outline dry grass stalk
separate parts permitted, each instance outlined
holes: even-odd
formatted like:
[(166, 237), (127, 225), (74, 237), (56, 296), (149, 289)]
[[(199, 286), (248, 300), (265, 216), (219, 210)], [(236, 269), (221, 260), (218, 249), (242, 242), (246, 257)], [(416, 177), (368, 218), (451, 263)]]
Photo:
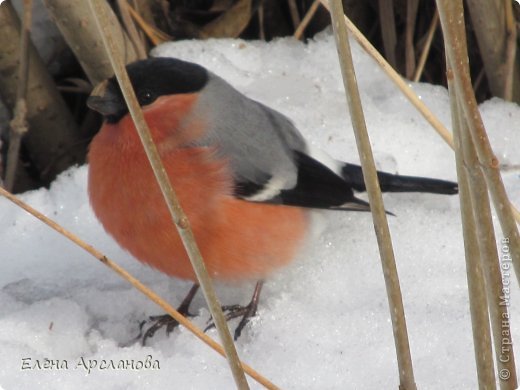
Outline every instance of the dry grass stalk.
[(295, 1), (296, 0), (287, 0), (289, 8), (290, 14), (294, 29), (296, 29), (300, 23), (300, 18), (297, 5)]
[[(502, 298), (504, 289), (494, 230), (487, 186), (485, 181), (468, 127), (464, 118), (461, 118), (461, 142), (464, 160), (468, 175), (469, 190), (475, 221), (477, 236), (477, 243), (480, 254), (481, 263), (485, 280), (485, 289), (489, 306), (489, 315), (494, 343), (498, 373), (506, 372), (510, 373), (505, 382), (500, 374), (501, 389), (516, 389), (516, 372), (514, 355), (513, 351), (504, 349), (503, 338), (507, 335), (511, 335), (509, 323), (509, 315), (507, 306), (503, 305)], [(460, 96), (458, 100), (460, 105)]]
[(400, 381), (399, 389), (406, 390), (417, 389), (415, 384), (402, 298), (389, 229), (373, 156), (365, 122), (348, 39), (348, 33), (343, 19), (344, 13), (341, 0), (331, 0), (330, 7), (336, 41), (336, 45), (339, 57), (349, 109), (355, 134), (358, 151), (360, 158), (373, 218), (374, 226), (380, 253), (387, 292), (396, 348)]
[[(155, 303), (203, 342), (222, 356), (225, 357), (225, 352), (221, 345), (216, 342), (194, 324), (172, 307), (164, 300), (116, 263), (107, 257), (97, 249), (70, 232), (54, 221), (47, 217), (4, 189), (0, 188), (0, 196), (4, 197), (36, 218), (71, 241), (91, 255), (120, 276), (148, 298)], [(245, 363), (241, 362), (245, 372), (252, 378), (267, 389), (276, 390), (279, 388), (256, 371), (250, 366)]]
[(397, 41), (393, 0), (379, 0), (378, 3), (380, 23), (385, 56), (390, 64), (394, 69), (397, 69), (396, 51)]
[[(507, 13), (507, 9), (511, 8), (511, 18), (512, 14), (513, 1), (507, 0), (467, 0), (468, 10), (471, 18), (485, 70), (489, 86), (493, 95), (498, 97), (505, 98), (506, 80), (511, 77), (512, 96), (514, 101), (520, 102), (520, 62), (511, 56), (515, 48), (511, 44), (511, 37), (513, 36), (515, 27), (508, 19)], [(507, 76), (512, 72), (514, 76)], [(516, 39), (513, 41), (516, 46)]]
[(413, 77), (414, 71), (416, 67), (415, 54), (414, 39), (415, 25), (416, 21), (419, 2), (418, 0), (407, 0), (406, 28), (405, 31), (405, 74), (406, 78), (410, 79)]
[(315, 14), (320, 4), (320, 0), (314, 0), (301, 22), (296, 29), (293, 35), (296, 39), (300, 39), (303, 35), (303, 33)]
[(157, 149), (134, 92), (123, 61), (116, 51), (116, 44), (112, 37), (108, 26), (109, 20), (105, 11), (98, 8), (104, 0), (91, 0), (89, 3), (94, 14), (97, 8), (96, 22), (102, 34), (103, 40), (113, 68), (132, 118), (155, 176), (162, 192), (170, 214), (185, 248), (207, 303), (226, 353), (226, 356), (236, 384), (239, 389), (249, 389), (248, 383), (239, 360), (229, 329), (213, 286), (191, 229), (189, 221), (182, 208), (168, 178)]
[(129, 12), (139, 26), (154, 46), (156, 46), (162, 43), (173, 40), (172, 37), (146, 22), (136, 10), (130, 5), (126, 3)]
[[(395, 71), (385, 59), (372, 45), (368, 40), (346, 16), (344, 16), (345, 22), (348, 29), (363, 48), (376, 62), (387, 75), (392, 82), (396, 85), (410, 102), (420, 113), (424, 118), (450, 147), (453, 148), (453, 140), (450, 132), (418, 97), (403, 78)], [(327, 0), (320, 0), (321, 4), (326, 8), (329, 9)]]
[(259, 38), (264, 41), (266, 40), (265, 25), (264, 27), (265, 20), (264, 3), (262, 2), (259, 6), (257, 12), (258, 16), (259, 34)]
[(463, 10), (461, 0), (437, 0), (437, 4), (444, 36), (446, 50), (454, 73), (454, 82), (459, 98), (459, 103), (464, 114), (477, 150), (478, 158), (483, 171), (504, 236), (508, 238), (511, 251), (511, 255), (517, 279), (520, 283), (520, 237), (509, 200), (499, 170), (499, 161), (494, 154), (487, 136), (473, 91), (470, 78), (464, 27)]
[[(76, 123), (34, 46), (29, 42), (28, 80), (26, 101), (30, 103), (27, 106), (27, 120), (31, 128), (24, 137), (23, 143), (36, 171), (40, 173), (39, 184), (49, 184), (58, 174), (73, 164), (82, 162), (81, 148), (76, 146), (80, 140), (80, 135)], [(4, 2), (0, 7), (0, 46), (2, 50), (0, 57), (0, 94), (8, 109), (13, 111), (17, 102), (18, 78), (18, 68), (20, 57), (20, 22), (11, 2)], [(27, 189), (27, 183), (20, 182), (20, 177), (17, 172), (15, 186), (15, 190), (22, 191)]]
[(506, 57), (504, 65), (505, 69), (504, 92), (504, 99), (511, 101), (513, 98), (514, 78), (515, 72), (515, 62), (517, 50), (517, 32), (516, 21), (513, 12), (513, 1), (506, 1), (504, 4), (505, 10), (506, 42)]
[[(492, 194), (494, 182), (484, 179), (492, 169), (499, 170), (493, 166), (498, 162), (486, 142), (487, 138), (476, 104), (468, 75), (469, 71), (464, 23), (463, 5), (461, 0), (438, 0), (437, 4), (443, 29), (445, 44), (449, 65), (453, 72), (453, 83), (458, 106), (462, 115), (459, 120), (460, 125), (460, 136), (464, 161), (469, 185), (469, 191), (472, 203), (482, 267), (484, 272), (498, 373), (501, 389), (516, 389), (517, 385), (514, 355), (510, 341), (506, 346), (503, 339), (511, 341), (510, 318), (507, 307), (508, 303), (503, 301), (505, 295), (489, 201), (488, 188)], [(501, 206), (507, 209), (508, 202), (501, 199)]]
[(478, 239), (476, 229), (476, 224), (473, 212), (474, 208), (472, 202), (462, 149), (460, 130), (463, 125), (462, 113), (459, 107), (453, 83), (453, 74), (448, 62), (447, 75), (451, 109), (452, 125), (454, 138), (456, 163), (459, 186), (459, 194), (464, 242), (469, 301), (471, 317), (473, 340), (479, 387), (481, 389), (494, 389), (496, 382), (494, 369), (488, 306), (485, 283), (481, 263), (481, 257), (478, 245)]
[[(453, 138), (450, 132), (418, 97), (402, 78), (388, 63), (381, 55), (371, 44), (350, 20), (345, 15), (345, 22), (349, 30), (354, 36), (358, 42), (363, 48), (376, 62), (403, 94), (448, 145), (453, 149)], [(510, 201), (508, 207), (516, 221), (520, 224), (520, 213)], [(327, 9), (329, 9), (327, 0), (320, 0), (321, 4)]]
[(423, 49), (420, 56), (419, 61), (417, 65), (413, 79), (414, 83), (419, 81), (425, 65), (428, 55), (430, 51), (432, 41), (439, 22), (439, 18), (438, 11), (436, 10), (433, 17), (429, 27)]
[(147, 54), (144, 42), (143, 42), (128, 8), (128, 2), (125, 0), (117, 0), (118, 7), (121, 15), (122, 20), (124, 24), (129, 37), (133, 45), (137, 55), (138, 59), (147, 59)]
[(29, 129), (27, 118), (27, 107), (26, 100), (28, 80), (28, 68), (29, 46), (30, 32), (32, 21), (32, 0), (23, 0), (23, 15), (21, 36), (20, 43), (20, 57), (18, 71), (18, 84), (16, 94), (16, 102), (14, 110), (14, 117), (10, 124), (10, 139), (7, 157), (5, 183), (5, 187), (8, 191), (12, 191), (14, 184), (17, 168), (22, 137), (26, 134)]

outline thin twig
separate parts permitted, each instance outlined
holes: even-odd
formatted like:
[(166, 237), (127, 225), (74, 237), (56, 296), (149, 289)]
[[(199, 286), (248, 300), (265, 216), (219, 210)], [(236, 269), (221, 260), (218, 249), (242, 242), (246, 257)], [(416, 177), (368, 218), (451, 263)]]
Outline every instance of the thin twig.
[(349, 109), (351, 116), (359, 155), (362, 167), (363, 175), (369, 199), (375, 231), (378, 243), (387, 293), (396, 349), (400, 382), (399, 389), (408, 390), (416, 389), (403, 305), (402, 298), (391, 238), (371, 147), (364, 117), (351, 54), (347, 30), (343, 20), (344, 13), (341, 0), (332, 0), (330, 4), (333, 28), (335, 33), (336, 43)]
[(118, 7), (120, 11), (122, 20), (126, 28), (126, 30), (136, 52), (138, 59), (147, 59), (147, 54), (145, 48), (144, 43), (141, 39), (138, 32), (129, 10), (129, 3), (125, 0), (117, 0)]
[(471, 317), (474, 351), (479, 385), (479, 389), (491, 389), (495, 387), (496, 380), (494, 370), (488, 307), (485, 282), (483, 275), (475, 220), (473, 212), (474, 208), (472, 203), (461, 143), (462, 114), (458, 104), (453, 81), (453, 73), (447, 60), (447, 76), (450, 99), (452, 123), (455, 147), (456, 164), (459, 187), (459, 195), (462, 223), (468, 287), (469, 302)]
[(306, 28), (312, 19), (318, 8), (320, 4), (320, 0), (314, 0), (301, 22), (296, 29), (293, 35), (296, 39), (301, 39)]
[(103, 11), (96, 14), (96, 10), (103, 0), (90, 0), (91, 11), (96, 15), (96, 22), (102, 34), (104, 43), (117, 79), (119, 83), (128, 108), (160, 188), (173, 221), (185, 248), (207, 303), (226, 353), (226, 356), (236, 384), (238, 389), (249, 389), (248, 383), (242, 368), (225, 318), (211, 280), (205, 266), (199, 249), (197, 245), (188, 219), (184, 212), (172, 187), (140, 107), (138, 103), (123, 61), (117, 54), (115, 44), (106, 26), (108, 19)]
[(6, 168), (5, 187), (8, 191), (12, 191), (15, 181), (21, 143), (24, 134), (30, 129), (27, 120), (27, 106), (26, 99), (28, 80), (29, 44), (30, 32), (32, 21), (32, 0), (23, 0), (23, 14), (22, 29), (20, 43), (20, 56), (18, 74), (18, 82), (16, 94), (16, 103), (13, 118), (10, 124), (10, 139), (6, 163)]
[(434, 35), (438, 25), (439, 19), (438, 11), (436, 10), (433, 17), (428, 30), (425, 43), (418, 63), (415, 72), (413, 79), (414, 83), (419, 81), (425, 65), (427, 58), (429, 54)]
[(473, 139), (477, 149), (478, 158), (483, 171), (504, 236), (509, 239), (512, 260), (518, 282), (520, 283), (520, 237), (509, 200), (499, 170), (499, 162), (492, 149), (481, 117), (471, 84), (464, 25), (462, 0), (436, 0), (444, 36), (446, 51), (454, 72), (455, 84), (459, 98), (459, 103), (463, 111)]
[[(221, 345), (216, 342), (159, 296), (120, 266), (97, 249), (49, 218), (4, 189), (0, 188), (0, 195), (4, 197), (65, 237), (100, 261), (106, 266), (116, 273), (156, 304), (160, 307), (194, 335), (225, 358), (225, 352)], [(278, 389), (278, 387), (271, 382), (245, 363), (241, 362), (241, 364), (247, 374), (256, 381), (268, 389)]]

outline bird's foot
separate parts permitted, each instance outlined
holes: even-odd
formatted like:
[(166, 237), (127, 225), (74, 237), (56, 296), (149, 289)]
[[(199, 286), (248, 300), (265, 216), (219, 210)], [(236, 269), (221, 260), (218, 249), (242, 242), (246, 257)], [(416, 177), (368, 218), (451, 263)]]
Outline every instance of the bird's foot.
[[(139, 326), (139, 335), (134, 339), (137, 340), (141, 339), (142, 346), (146, 345), (146, 341), (154, 336), (159, 329), (166, 327), (166, 332), (168, 336), (175, 328), (179, 326), (179, 322), (168, 314), (151, 316), (147, 320), (142, 321)], [(199, 287), (197, 284), (194, 284), (185, 298), (177, 310), (182, 315), (186, 317), (193, 317), (194, 315), (189, 312), (189, 307)], [(149, 322), (153, 323), (143, 334), (143, 330), (145, 326)]]
[[(141, 339), (142, 346), (145, 346), (148, 339), (152, 338), (159, 329), (165, 327), (168, 336), (180, 323), (168, 314), (161, 315), (151, 316), (148, 319), (141, 322), (139, 328), (139, 334), (136, 339)], [(152, 323), (150, 327), (144, 332), (145, 325), (150, 322)], [(180, 313), (186, 316), (192, 316), (188, 313)]]
[[(258, 302), (252, 300), (248, 305), (244, 306), (238, 304), (234, 305), (222, 306), (222, 311), (224, 312), (226, 321), (229, 321), (238, 317), (242, 317), (238, 325), (235, 329), (234, 336), (235, 341), (239, 338), (244, 328), (249, 321), (256, 315), (258, 304)], [(211, 321), (208, 326), (204, 329), (204, 333), (205, 332), (215, 327), (215, 323), (211, 319), (208, 321)]]
[[(235, 318), (242, 317), (238, 325), (235, 330), (234, 335), (235, 342), (240, 336), (242, 331), (247, 323), (255, 316), (257, 311), (260, 293), (264, 283), (262, 280), (257, 282), (252, 298), (248, 305), (244, 306), (240, 305), (234, 305), (222, 306), (222, 311), (224, 312), (226, 321), (230, 321), (230, 320)], [(210, 319), (211, 323), (205, 328), (204, 332), (215, 327), (215, 323)]]

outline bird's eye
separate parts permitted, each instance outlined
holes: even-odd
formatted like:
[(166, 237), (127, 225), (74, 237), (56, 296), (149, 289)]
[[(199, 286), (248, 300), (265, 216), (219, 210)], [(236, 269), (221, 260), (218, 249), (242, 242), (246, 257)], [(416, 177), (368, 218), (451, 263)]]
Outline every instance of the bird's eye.
[(143, 90), (138, 93), (138, 98), (140, 105), (144, 106), (145, 105), (152, 103), (156, 98), (154, 94), (149, 90)]

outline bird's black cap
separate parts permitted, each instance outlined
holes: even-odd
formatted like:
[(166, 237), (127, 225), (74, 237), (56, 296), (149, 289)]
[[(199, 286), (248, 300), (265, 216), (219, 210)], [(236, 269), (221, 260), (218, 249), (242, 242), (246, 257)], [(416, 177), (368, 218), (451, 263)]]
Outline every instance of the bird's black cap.
[[(127, 65), (127, 71), (140, 105), (145, 106), (152, 103), (160, 96), (198, 92), (202, 90), (208, 81), (208, 73), (206, 69), (199, 65), (173, 58), (157, 57), (138, 61)], [(109, 123), (116, 123), (129, 112), (119, 86), (114, 76), (95, 87), (86, 104), (92, 109), (101, 113)]]

